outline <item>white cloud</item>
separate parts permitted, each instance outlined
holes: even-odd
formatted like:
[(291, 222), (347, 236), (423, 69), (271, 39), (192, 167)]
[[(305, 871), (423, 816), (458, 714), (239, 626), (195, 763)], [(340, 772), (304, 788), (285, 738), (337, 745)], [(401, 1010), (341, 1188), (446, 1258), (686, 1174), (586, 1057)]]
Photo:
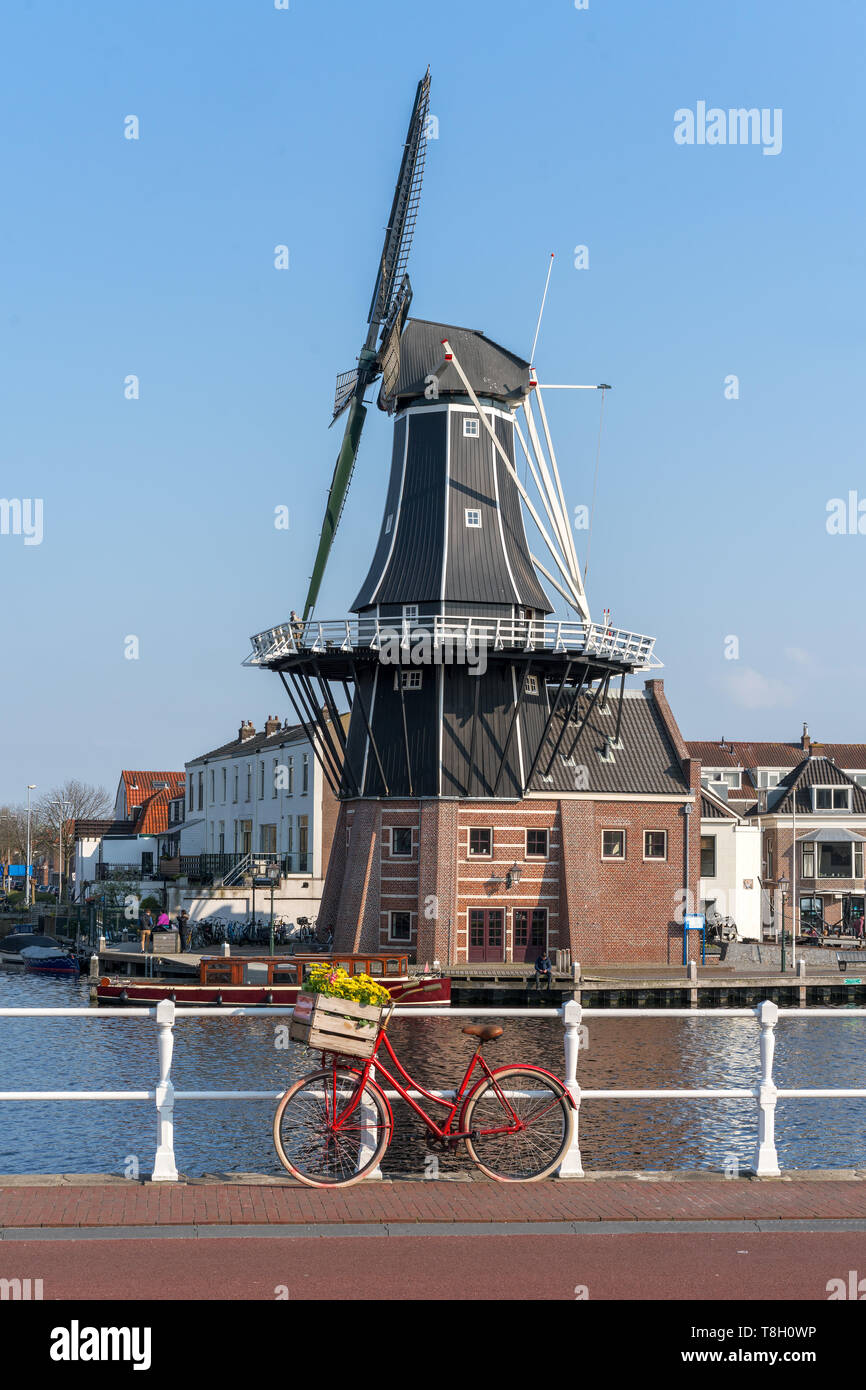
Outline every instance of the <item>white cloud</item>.
[(735, 704), (748, 709), (772, 708), (780, 706), (787, 706), (793, 704), (793, 692), (782, 682), (763, 675), (752, 667), (735, 667), (726, 673), (725, 680), (730, 696)]
[(812, 664), (812, 658), (810, 653), (801, 648), (795, 647), (787, 647), (785, 650), (785, 655), (790, 661), (799, 665), (807, 666)]

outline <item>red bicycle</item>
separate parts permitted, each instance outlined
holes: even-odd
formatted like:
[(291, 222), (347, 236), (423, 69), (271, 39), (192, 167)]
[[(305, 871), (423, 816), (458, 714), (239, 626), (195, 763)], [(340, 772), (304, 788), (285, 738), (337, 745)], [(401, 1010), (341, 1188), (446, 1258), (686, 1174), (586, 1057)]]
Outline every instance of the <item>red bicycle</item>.
[[(386, 1031), (393, 1005), (380, 1025), (371, 1056), (361, 1061), (323, 1052), (322, 1067), (297, 1081), (279, 1100), (273, 1130), (276, 1153), (289, 1174), (307, 1185), (318, 1187), (347, 1186), (362, 1180), (377, 1168), (390, 1143), (395, 1125), (389, 1098), (371, 1073), (373, 1066), (425, 1123), (434, 1143), (452, 1151), (462, 1142), (475, 1165), (489, 1177), (506, 1182), (538, 1181), (550, 1175), (559, 1165), (572, 1139), (574, 1103), (561, 1079), (538, 1066), (515, 1064), (491, 1069), (482, 1053), (484, 1045), (502, 1036), (501, 1025), (471, 1025), (461, 1030), (478, 1042), (453, 1101), (437, 1096), (417, 1083), (398, 1060)], [(410, 1094), (407, 1086), (447, 1112), (439, 1124)], [(397, 1074), (379, 1056), (384, 1049)], [(469, 1085), (477, 1068), (483, 1074)]]

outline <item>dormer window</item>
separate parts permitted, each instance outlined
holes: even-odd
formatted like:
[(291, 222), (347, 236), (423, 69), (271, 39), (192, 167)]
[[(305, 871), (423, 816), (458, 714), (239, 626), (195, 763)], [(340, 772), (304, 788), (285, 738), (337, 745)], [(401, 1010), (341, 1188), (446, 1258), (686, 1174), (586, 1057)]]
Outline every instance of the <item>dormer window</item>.
[(752, 774), (757, 788), (762, 789), (771, 789), (777, 787), (781, 780), (782, 774), (779, 770), (757, 769)]
[(828, 787), (814, 786), (812, 790), (813, 794), (813, 812), (835, 812), (842, 811), (851, 812), (851, 787)]
[(392, 527), (393, 517), (393, 513), (389, 513), (387, 516), (385, 526), (385, 535), (390, 534)]
[(479, 437), (480, 429), (480, 423), (477, 416), (465, 416), (463, 423), (463, 433), (464, 437), (471, 437), (475, 438)]
[(702, 784), (711, 789), (715, 786), (721, 785), (726, 787), (730, 790), (741, 790), (741, 769), (703, 769), (701, 776)]

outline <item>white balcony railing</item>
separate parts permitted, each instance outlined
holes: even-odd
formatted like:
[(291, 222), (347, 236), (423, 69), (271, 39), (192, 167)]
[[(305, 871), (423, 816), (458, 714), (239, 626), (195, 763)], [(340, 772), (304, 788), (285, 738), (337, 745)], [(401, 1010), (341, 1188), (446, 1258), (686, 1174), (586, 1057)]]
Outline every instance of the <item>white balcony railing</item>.
[[(781, 1018), (797, 1019), (798, 1024), (826, 1018), (846, 1026), (852, 1018), (866, 1018), (866, 1008), (781, 1009), (767, 1000), (754, 1008), (686, 1009), (617, 1009), (585, 1008), (571, 1000), (560, 1008), (450, 1008), (447, 1015), (434, 1008), (396, 1007), (394, 1015), (410, 1017), (537, 1017), (560, 1018), (564, 1032), (564, 1081), (576, 1106), (572, 1143), (559, 1170), (559, 1176), (583, 1176), (578, 1124), (581, 1102), (588, 1100), (753, 1100), (757, 1102), (757, 1131), (752, 1170), (760, 1178), (780, 1175), (775, 1138), (775, 1114), (777, 1099), (866, 1099), (866, 1088), (776, 1088), (773, 1073), (776, 1022)], [(657, 1089), (581, 1089), (577, 1073), (585, 1019), (627, 1020), (647, 1017), (712, 1021), (735, 1017), (756, 1020), (759, 1026), (757, 1045), (760, 1081), (753, 1087)], [(154, 1182), (178, 1180), (174, 1146), (174, 1114), (176, 1102), (196, 1101), (225, 1102), (241, 1100), (278, 1101), (282, 1091), (176, 1091), (170, 1077), (176, 1022), (189, 1018), (214, 1018), (213, 1008), (177, 1008), (171, 1000), (164, 1000), (154, 1008), (0, 1008), (0, 1017), (55, 1019), (74, 1017), (97, 1023), (107, 1019), (153, 1017), (157, 1026), (158, 1076), (153, 1089), (100, 1091), (0, 1091), (0, 1102), (155, 1102), (157, 1113), (157, 1144), (152, 1175)], [(290, 1016), (294, 1010), (285, 1006), (265, 1008), (221, 1008), (219, 1018), (227, 1015), (247, 1017)], [(434, 1095), (453, 1096), (455, 1091), (434, 1091)]]
[(583, 655), (626, 662), (641, 670), (658, 668), (661, 664), (653, 655), (655, 638), (606, 625), (566, 620), (495, 619), (482, 616), (425, 615), (411, 619), (363, 617), (281, 624), (251, 637), (252, 651), (243, 664), (255, 666), (298, 653), (365, 653), (399, 645), (407, 654), (419, 646), (428, 649), (430, 661), (447, 660), (448, 647), (496, 652), (513, 651)]

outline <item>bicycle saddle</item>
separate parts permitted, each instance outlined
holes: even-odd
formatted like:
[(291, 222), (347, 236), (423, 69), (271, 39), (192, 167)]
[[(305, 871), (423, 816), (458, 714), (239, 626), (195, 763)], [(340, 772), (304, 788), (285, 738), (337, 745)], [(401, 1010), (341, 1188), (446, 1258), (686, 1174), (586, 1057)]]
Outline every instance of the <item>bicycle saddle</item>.
[(476, 1037), (482, 1042), (490, 1041), (499, 1037), (504, 1031), (503, 1026), (492, 1025), (470, 1025), (463, 1028), (462, 1032), (467, 1035)]

